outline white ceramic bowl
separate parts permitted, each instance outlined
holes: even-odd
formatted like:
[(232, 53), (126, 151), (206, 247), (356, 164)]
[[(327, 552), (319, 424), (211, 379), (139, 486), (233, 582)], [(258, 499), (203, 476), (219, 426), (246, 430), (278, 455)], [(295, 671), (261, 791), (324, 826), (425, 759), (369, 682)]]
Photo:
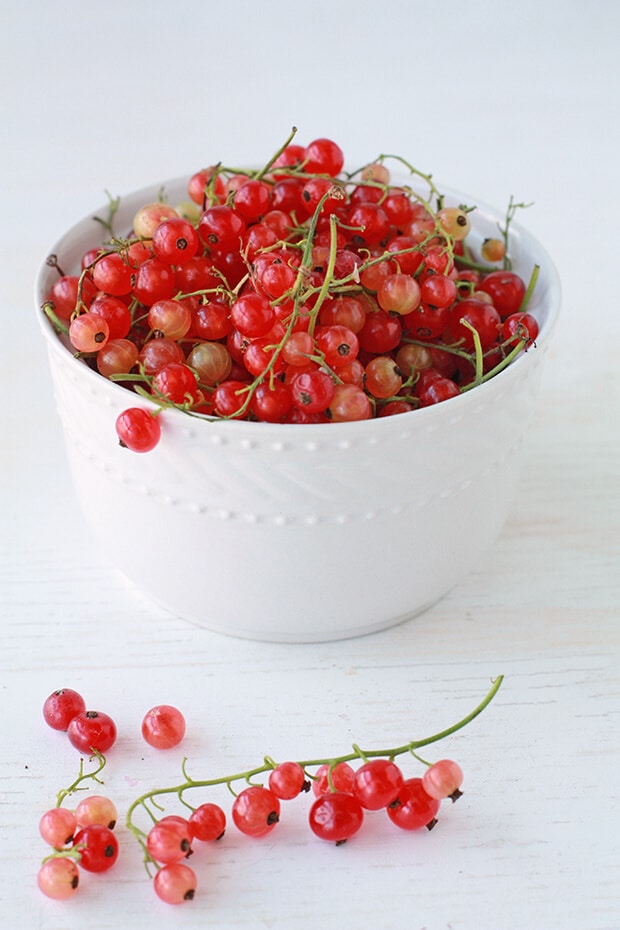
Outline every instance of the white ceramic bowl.
[[(354, 636), (388, 627), (427, 609), (462, 579), (496, 540), (511, 505), (518, 477), (520, 449), (538, 398), (541, 369), (561, 299), (557, 274), (543, 247), (518, 224), (512, 224), (511, 251), (514, 267), (527, 280), (535, 261), (542, 269), (530, 308), (541, 325), (537, 344), (491, 381), (443, 403), (396, 416), (342, 424), (287, 425), (236, 421), (201, 421), (174, 410), (164, 411), (161, 442), (153, 452), (139, 456), (119, 447), (115, 432), (115, 418), (136, 400), (124, 388), (101, 377), (70, 354), (39, 309), (58, 273), (44, 263), (36, 281), (36, 306), (45, 340), (74, 483), (83, 511), (109, 560), (147, 595), (176, 614), (215, 631), (266, 641), (323, 641)], [(76, 270), (85, 249), (101, 244), (100, 226), (92, 220), (102, 207), (73, 227), (51, 249), (64, 269)], [(117, 217), (118, 229), (129, 228), (137, 208), (158, 196), (162, 184), (124, 197)], [(479, 204), (472, 218), (476, 237), (494, 236), (505, 214)], [(171, 203), (185, 198), (185, 179), (165, 184)], [(464, 194), (446, 194), (446, 204), (470, 202)]]

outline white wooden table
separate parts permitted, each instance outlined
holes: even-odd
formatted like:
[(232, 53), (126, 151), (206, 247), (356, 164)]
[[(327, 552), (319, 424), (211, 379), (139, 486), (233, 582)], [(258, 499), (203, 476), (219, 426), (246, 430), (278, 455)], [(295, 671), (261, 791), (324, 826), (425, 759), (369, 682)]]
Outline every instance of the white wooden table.
[[(171, 927), (480, 930), (618, 930), (620, 922), (618, 817), (620, 550), (617, 234), (620, 185), (617, 180), (620, 7), (610, 2), (518, 5), (438, 3), (431, 12), (404, 1), (389, 6), (316, 3), (313, 17), (274, 3), (170, 6), (110, 3), (96, 12), (77, 2), (33, 3), (12, 12), (2, 31), (1, 259), (2, 263), (2, 448), (0, 586), (0, 926), (52, 930)], [(323, 645), (272, 645), (229, 639), (189, 625), (153, 606), (100, 558), (73, 498), (42, 345), (32, 309), (31, 288), (37, 264), (56, 235), (99, 202), (104, 188), (119, 192), (202, 167), (204, 158), (259, 161), (296, 122), (303, 140), (332, 134), (357, 161), (373, 156), (378, 141), (475, 196), (500, 204), (511, 194), (536, 203), (522, 220), (550, 251), (562, 276), (565, 306), (544, 374), (542, 401), (529, 435), (519, 492), (498, 545), (452, 593), (425, 614), (377, 636)], [(178, 781), (183, 754), (195, 778), (222, 775), (259, 765), (265, 753), (278, 759), (339, 755), (355, 742), (366, 748), (396, 745), (447, 727), (475, 706), (499, 673), (506, 678), (493, 704), (472, 725), (433, 749), (434, 757), (453, 756), (465, 769), (464, 797), (443, 809), (436, 830), (408, 835), (374, 815), (355, 839), (341, 847), (322, 844), (306, 828), (307, 797), (288, 803), (276, 831), (254, 842), (229, 829), (218, 847), (203, 847), (191, 859), (201, 884), (194, 902), (173, 909), (155, 899), (133, 839), (120, 824), (121, 860), (106, 876), (89, 876), (74, 899), (62, 905), (38, 893), (35, 876), (46, 849), (38, 834), (38, 819), (77, 773), (77, 755), (63, 736), (45, 727), (40, 708), (48, 692), (72, 686), (115, 718), (121, 734), (105, 768), (105, 789), (123, 811), (138, 793)], [(187, 716), (188, 734), (180, 750), (158, 755), (141, 742), (138, 723), (146, 709), (162, 701), (178, 705)], [(161, 58), (171, 66), (161, 84), (154, 70)], [(414, 759), (404, 764), (408, 775), (421, 773)]]

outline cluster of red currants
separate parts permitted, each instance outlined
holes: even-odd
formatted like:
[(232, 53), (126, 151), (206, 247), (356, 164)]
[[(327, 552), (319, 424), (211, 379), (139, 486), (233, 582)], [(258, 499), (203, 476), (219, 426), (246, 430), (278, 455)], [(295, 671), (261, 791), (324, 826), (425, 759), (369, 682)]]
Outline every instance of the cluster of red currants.
[(162, 202), (145, 204), (136, 214), (129, 235), (121, 239), (112, 233), (113, 208), (107, 226), (111, 235), (101, 248), (85, 252), (79, 273), (64, 275), (55, 256), (49, 258), (61, 274), (51, 289), (43, 309), (79, 354), (102, 374), (157, 402), (157, 409), (131, 406), (117, 420), (119, 442), (137, 452), (150, 451), (160, 439), (159, 410), (172, 405), (198, 416), (286, 423), (340, 422), (400, 414), (443, 401), (490, 378), (537, 338), (538, 324), (526, 308), (535, 278), (528, 285), (509, 268), (508, 231), (516, 206), (511, 201), (502, 235), (484, 242), (476, 255), (468, 243), (471, 208), (447, 206), (431, 179), (400, 158), (398, 163), (429, 187), (425, 196), (406, 186), (393, 184), (384, 156), (356, 172), (344, 173), (344, 153), (332, 139), (317, 139), (305, 147), (292, 142), (292, 136), (261, 171), (240, 171), (219, 165), (196, 172), (188, 181), (188, 202), (175, 206)]
[[(49, 897), (61, 900), (71, 897), (79, 887), (80, 869), (96, 873), (108, 871), (117, 861), (119, 850), (118, 841), (113, 831), (117, 821), (117, 808), (109, 798), (99, 795), (89, 795), (81, 800), (73, 811), (62, 806), (65, 799), (79, 789), (86, 780), (101, 783), (98, 775), (106, 764), (105, 755), (116, 742), (117, 728), (110, 715), (96, 711), (88, 711), (82, 694), (66, 687), (50, 694), (43, 704), (43, 718), (52, 729), (66, 732), (70, 742), (78, 751), (97, 760), (96, 769), (85, 773), (82, 761), (78, 777), (70, 787), (59, 792), (56, 806), (44, 813), (39, 822), (40, 835), (54, 850), (44, 861), (38, 873), (38, 884), (41, 891)], [(185, 733), (185, 719), (179, 710), (169, 705), (159, 705), (150, 709), (142, 720), (141, 731), (146, 742), (159, 750), (179, 745)]]
[[(303, 763), (289, 761), (272, 765), (266, 785), (251, 784), (236, 794), (231, 811), (232, 822), (241, 833), (250, 837), (264, 837), (280, 822), (281, 802), (293, 799), (311, 788), (315, 797), (308, 815), (310, 830), (321, 839), (341, 846), (361, 829), (367, 811), (385, 810), (393, 824), (405, 830), (432, 829), (437, 822), (436, 816), (442, 799), (449, 797), (454, 801), (461, 795), (462, 771), (455, 761), (441, 760), (429, 766), (422, 777), (405, 779), (401, 770), (391, 758), (372, 758), (355, 770), (345, 761), (321, 764), (314, 774), (310, 774)], [(228, 821), (222, 807), (210, 801), (198, 806), (186, 817), (171, 815), (160, 818), (144, 836), (131, 822), (131, 810), (128, 824), (143, 846), (146, 861), (157, 868), (154, 878), (155, 893), (164, 901), (174, 904), (193, 899), (197, 885), (197, 873), (184, 862), (193, 852), (193, 841), (207, 842), (222, 839)]]
[[(482, 702), (464, 718), (440, 733), (387, 750), (365, 751), (354, 745), (350, 753), (329, 759), (276, 762), (267, 756), (255, 769), (201, 781), (188, 776), (184, 759), (182, 784), (150, 790), (133, 801), (126, 812), (125, 825), (141, 848), (157, 896), (166, 903), (177, 904), (193, 899), (197, 888), (196, 872), (187, 863), (195, 842), (208, 843), (223, 839), (228, 819), (223, 807), (211, 801), (191, 804), (188, 794), (217, 786), (228, 788), (234, 796), (230, 812), (234, 828), (247, 837), (264, 837), (273, 831), (280, 819), (282, 804), (310, 791), (314, 796), (307, 816), (311, 832), (321, 839), (341, 846), (359, 832), (369, 811), (384, 811), (395, 826), (408, 831), (434, 828), (442, 799), (458, 800), (464, 775), (458, 763), (446, 758), (430, 764), (418, 755), (417, 749), (457, 732), (473, 720), (492, 700), (503, 681), (499, 676)], [(77, 780), (58, 793), (56, 806), (41, 817), (40, 834), (54, 850), (44, 861), (38, 876), (38, 887), (49, 897), (60, 900), (70, 898), (79, 886), (80, 867), (91, 872), (105, 872), (116, 863), (119, 846), (113, 831), (118, 816), (113, 802), (100, 795), (88, 795), (71, 811), (62, 804), (89, 780), (102, 784), (99, 774), (107, 762), (100, 748), (110, 741), (93, 728), (88, 750), (96, 767), (86, 772), (82, 759)], [(144, 716), (141, 731), (151, 745), (164, 750), (180, 744), (186, 731), (183, 713), (169, 705), (159, 705)], [(69, 730), (73, 721), (85, 713), (82, 696), (68, 688), (52, 693), (44, 705), (44, 718), (54, 729)], [(394, 759), (402, 755), (412, 756), (425, 767), (422, 777), (406, 778)], [(165, 799), (175, 796), (182, 806), (183, 815), (166, 813)], [(138, 812), (147, 817), (150, 825), (144, 829), (135, 821)], [(232, 786), (244, 784), (239, 792)]]

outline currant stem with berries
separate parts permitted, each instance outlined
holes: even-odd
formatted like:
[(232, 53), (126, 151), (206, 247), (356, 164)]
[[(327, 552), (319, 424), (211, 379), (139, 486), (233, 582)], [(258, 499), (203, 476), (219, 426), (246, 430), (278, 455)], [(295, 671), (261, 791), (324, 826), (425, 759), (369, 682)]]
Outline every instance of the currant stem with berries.
[[(233, 787), (238, 784), (247, 785), (252, 790), (263, 791), (261, 776), (272, 775), (280, 769), (281, 765), (293, 767), (300, 775), (297, 791), (308, 790), (309, 784), (323, 777), (328, 791), (338, 793), (337, 773), (349, 769), (348, 763), (358, 761), (367, 766), (379, 761), (392, 763), (397, 757), (408, 754), (432, 770), (436, 767), (418, 755), (418, 750), (447, 738), (465, 727), (484, 711), (498, 692), (504, 679), (501, 675), (494, 680), (486, 696), (471, 712), (454, 724), (434, 734), (393, 747), (374, 749), (363, 749), (354, 743), (350, 751), (338, 756), (313, 758), (281, 764), (276, 763), (270, 756), (265, 756), (261, 764), (247, 770), (227, 775), (204, 779), (196, 779), (189, 774), (186, 757), (182, 764), (183, 782), (168, 787), (152, 789), (134, 800), (128, 808), (125, 822), (127, 827), (142, 848), (147, 872), (151, 866), (161, 869), (161, 860), (156, 859), (149, 848), (149, 832), (160, 820), (160, 814), (165, 812), (164, 798), (174, 797), (191, 812), (197, 810), (185, 796), (191, 791), (225, 785), (238, 800), (245, 795), (249, 788), (239, 792)], [(434, 779), (435, 783), (441, 780), (440, 791), (458, 768), (455, 763), (448, 763), (449, 771)], [(451, 797), (453, 801), (460, 795), (459, 782), (442, 793), (437, 793), (437, 797)], [(149, 817), (151, 828), (145, 830), (136, 823), (135, 816), (141, 810)], [(268, 826), (272, 827), (278, 821), (279, 809), (273, 813)], [(446, 766), (445, 759), (443, 764), (436, 763), (440, 775)]]

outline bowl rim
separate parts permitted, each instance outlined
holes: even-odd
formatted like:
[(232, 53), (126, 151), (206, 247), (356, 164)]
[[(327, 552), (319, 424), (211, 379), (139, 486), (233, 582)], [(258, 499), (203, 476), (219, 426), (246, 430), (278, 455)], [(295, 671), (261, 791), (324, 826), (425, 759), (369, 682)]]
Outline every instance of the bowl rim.
[[(558, 271), (548, 252), (536, 237), (519, 221), (511, 221), (511, 232), (524, 245), (527, 252), (535, 254), (538, 262), (544, 270), (546, 280), (545, 317), (540, 323), (540, 331), (534, 347), (521, 353), (512, 363), (488, 381), (443, 402), (392, 416), (337, 423), (288, 424), (217, 418), (187, 413), (172, 407), (163, 408), (166, 417), (179, 418), (186, 426), (203, 422), (214, 428), (224, 427), (237, 433), (260, 429), (262, 437), (273, 436), (280, 437), (301, 431), (307, 436), (310, 429), (314, 437), (326, 430), (328, 436), (334, 437), (334, 431), (373, 431), (413, 425), (411, 418), (415, 417), (415, 423), (428, 425), (428, 421), (443, 416), (455, 417), (459, 409), (465, 410), (473, 403), (483, 402), (501, 386), (509, 387), (512, 380), (518, 378), (536, 361), (541, 360), (546, 352), (559, 315), (561, 304), (561, 284)], [(126, 388), (105, 378), (89, 366), (81, 363), (58, 336), (42, 308), (52, 275), (58, 272), (46, 262), (49, 255), (62, 253), (62, 247), (95, 217), (108, 209), (109, 203), (89, 211), (77, 220), (58, 237), (39, 264), (34, 283), (34, 302), (38, 323), (48, 347), (64, 361), (73, 362), (83, 377), (89, 379), (118, 399), (131, 397)], [(146, 203), (158, 197), (162, 191), (186, 190), (189, 175), (183, 175), (130, 191), (121, 196), (121, 209), (129, 203)], [(503, 218), (502, 211), (475, 198), (474, 230), (477, 215), (496, 222)], [(456, 189), (433, 182), (446, 199), (459, 204), (468, 202), (468, 195)], [(158, 403), (136, 394), (136, 404), (159, 410)], [(407, 178), (408, 185), (416, 189), (415, 178)], [(403, 184), (402, 176), (394, 174), (393, 181)]]

